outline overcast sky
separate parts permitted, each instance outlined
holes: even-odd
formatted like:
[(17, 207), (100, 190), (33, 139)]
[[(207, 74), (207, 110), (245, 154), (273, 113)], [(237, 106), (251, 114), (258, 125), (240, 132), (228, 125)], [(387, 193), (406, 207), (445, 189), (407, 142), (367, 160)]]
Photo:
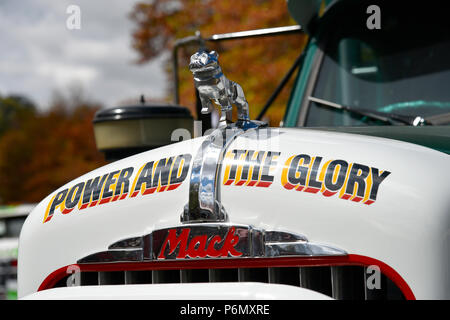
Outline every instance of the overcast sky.
[[(81, 85), (86, 96), (107, 106), (113, 106), (130, 99), (137, 98), (143, 93), (148, 97), (163, 98), (167, 85), (167, 79), (160, 59), (143, 65), (133, 63), (137, 58), (137, 54), (131, 47), (131, 33), (134, 26), (128, 15), (138, 0), (0, 0), (0, 95), (17, 94), (24, 94), (36, 103), (42, 109), (47, 109), (51, 100), (53, 91), (57, 89), (66, 92), (69, 86), (75, 84)], [(81, 11), (81, 29), (68, 30), (66, 23), (71, 14), (65, 12), (70, 5), (78, 5)]]

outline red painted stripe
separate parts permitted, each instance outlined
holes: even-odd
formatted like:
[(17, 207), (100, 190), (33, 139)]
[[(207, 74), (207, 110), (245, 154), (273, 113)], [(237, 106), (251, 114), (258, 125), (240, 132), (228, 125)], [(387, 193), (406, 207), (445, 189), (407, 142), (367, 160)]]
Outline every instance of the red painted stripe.
[(173, 190), (177, 188), (182, 184), (180, 183), (176, 184), (169, 185), (169, 186), (167, 190), (168, 191), (169, 191)]
[(101, 200), (100, 199), (99, 205), (104, 204), (110, 202), (111, 198), (112, 197), (107, 197), (109, 198), (105, 198)]
[(167, 187), (167, 185), (163, 186), (162, 185), (158, 192), (161, 192), (166, 191)]
[(73, 209), (74, 208), (70, 209), (65, 208), (65, 209), (62, 210), (62, 214), (66, 214), (70, 213)]
[[(159, 270), (188, 269), (203, 269), (207, 268), (212, 269), (235, 268), (274, 267), (324, 266), (342, 266), (349, 265), (364, 266), (377, 265), (382, 273), (397, 285), (407, 300), (415, 300), (415, 296), (411, 289), (404, 279), (391, 267), (382, 261), (361, 255), (350, 254), (346, 256), (306, 257), (254, 258), (249, 258), (241, 259), (237, 258), (194, 260), (157, 261), (141, 262), (113, 263), (95, 264), (84, 264), (74, 265), (79, 267), (80, 271), (126, 271)], [(69, 266), (65, 266), (54, 271), (47, 276), (38, 288), (38, 291), (49, 289), (54, 287), (56, 283), (68, 275), (67, 271)]]
[(143, 195), (151, 194), (155, 192), (156, 188), (155, 186), (154, 188), (150, 188), (145, 190), (143, 193)]
[(132, 197), (136, 197), (138, 195), (139, 191), (140, 190), (133, 192), (131, 196)]
[(338, 192), (334, 192), (327, 190), (326, 189), (323, 193), (322, 192), (323, 196), (329, 197), (337, 193)]
[(249, 186), (254, 186), (258, 181), (253, 180), (251, 181), (246, 185)]
[(321, 190), (319, 189), (321, 188), (317, 188), (309, 187), (305, 189), (304, 192), (312, 193), (316, 193)]
[(271, 182), (261, 182), (261, 181), (255, 186), (260, 187), (268, 187), (273, 183)]
[(288, 182), (282, 186), (285, 187), (283, 188), (290, 190), (294, 188), (295, 187), (297, 186), (292, 184)]
[(357, 196), (355, 197), (350, 201), (359, 202), (363, 199), (363, 197), (359, 197)]
[(128, 194), (129, 193), (124, 193), (124, 194), (120, 196), (120, 200), (122, 200), (126, 198)]

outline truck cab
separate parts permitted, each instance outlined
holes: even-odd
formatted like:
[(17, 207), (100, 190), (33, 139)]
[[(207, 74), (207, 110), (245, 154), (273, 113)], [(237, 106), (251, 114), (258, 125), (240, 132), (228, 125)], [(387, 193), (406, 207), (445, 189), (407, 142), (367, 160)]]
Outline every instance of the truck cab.
[[(157, 128), (159, 141), (163, 130), (169, 135), (175, 131), (161, 119), (173, 117), (188, 132), (192, 132), (191, 117), (176, 106), (166, 109), (143, 106), (127, 110), (116, 108), (101, 111), (95, 118), (97, 145), (110, 146), (107, 153), (116, 155), (115, 161), (82, 176), (56, 190), (35, 207), (27, 219), (20, 235), (19, 266), (19, 297), (33, 299), (331, 299), (449, 299), (449, 211), (450, 93), (445, 87), (450, 73), (447, 67), (449, 24), (444, 11), (412, 5), (406, 10), (394, 1), (336, 1), (327, 3), (306, 1), (288, 1), (289, 12), (308, 36), (308, 43), (298, 62), (299, 67), (281, 127), (268, 127), (266, 123), (249, 119), (244, 89), (224, 76), (217, 54), (202, 48), (192, 56), (190, 65), (203, 113), (210, 114), (214, 104), (221, 107), (221, 120), (206, 135), (170, 144), (156, 143), (151, 128)], [(228, 115), (233, 104), (238, 110), (238, 119), (233, 123)]]
[[(283, 123), (285, 127), (317, 127), (325, 130), (342, 131), (391, 138), (417, 143), (448, 153), (449, 97), (445, 85), (449, 67), (445, 57), (448, 51), (449, 39), (449, 25), (442, 13), (437, 10), (439, 3), (428, 6), (410, 4), (406, 13), (400, 4), (380, 2), (371, 12), (371, 3), (364, 1), (337, 1), (326, 7), (319, 19), (310, 21), (310, 39), (305, 52), (305, 57), (292, 92)], [(289, 2), (292, 13), (300, 22), (302, 18), (301, 2)], [(372, 16), (378, 14), (380, 21), (379, 29), (370, 25)], [(428, 126), (420, 125), (424, 118), (428, 120)]]

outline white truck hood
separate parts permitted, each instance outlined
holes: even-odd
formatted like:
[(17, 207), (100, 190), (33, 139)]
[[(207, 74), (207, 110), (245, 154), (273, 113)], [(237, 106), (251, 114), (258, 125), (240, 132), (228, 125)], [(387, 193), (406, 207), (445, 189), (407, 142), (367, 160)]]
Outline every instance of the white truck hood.
[[(237, 137), (228, 147), (217, 181), (220, 185), (221, 202), (233, 224), (243, 224), (266, 230), (282, 230), (304, 235), (311, 241), (337, 248), (355, 257), (367, 257), (388, 266), (406, 283), (414, 298), (449, 298), (450, 284), (442, 278), (449, 270), (449, 243), (450, 176), (448, 155), (417, 145), (376, 137), (302, 129), (269, 128), (249, 131)], [(90, 255), (108, 250), (111, 244), (124, 239), (146, 235), (158, 229), (181, 226), (180, 217), (189, 199), (190, 176), (194, 159), (205, 138), (203, 137), (149, 151), (109, 164), (72, 181), (49, 195), (29, 215), (21, 232), (19, 252), (19, 298), (34, 293), (54, 274)], [(170, 169), (167, 174), (173, 174), (175, 183), (164, 185), (164, 178), (152, 189), (144, 183), (146, 164), (171, 161)], [(95, 197), (95, 191), (84, 201), (83, 189), (89, 184), (103, 181), (103, 187)], [(347, 174), (341, 184), (339, 173), (344, 166), (348, 166)], [(251, 171), (244, 175), (247, 155), (251, 161)], [(251, 173), (260, 169), (259, 177), (253, 183)], [(309, 184), (302, 188), (302, 169)], [(353, 193), (346, 195), (346, 186), (353, 185)], [(261, 157), (259, 167), (255, 167), (258, 153)], [(355, 170), (353, 179), (350, 168)]]

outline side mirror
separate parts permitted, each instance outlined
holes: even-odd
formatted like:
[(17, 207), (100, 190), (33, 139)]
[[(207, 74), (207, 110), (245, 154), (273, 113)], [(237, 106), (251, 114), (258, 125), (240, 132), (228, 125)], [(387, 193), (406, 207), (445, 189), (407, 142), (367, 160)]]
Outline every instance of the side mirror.
[(174, 130), (179, 129), (186, 129), (192, 137), (193, 129), (193, 117), (188, 109), (180, 106), (159, 104), (161, 105), (141, 105), (118, 107), (100, 110), (96, 113), (93, 120), (94, 132), (97, 149), (103, 152), (107, 161), (114, 161), (145, 151), (173, 143), (171, 137)]
[(313, 26), (314, 21), (318, 16), (319, 11), (322, 1), (320, 0), (301, 0), (303, 1), (295, 0), (288, 0), (288, 10), (290, 14), (302, 27), (305, 30), (309, 33)]

